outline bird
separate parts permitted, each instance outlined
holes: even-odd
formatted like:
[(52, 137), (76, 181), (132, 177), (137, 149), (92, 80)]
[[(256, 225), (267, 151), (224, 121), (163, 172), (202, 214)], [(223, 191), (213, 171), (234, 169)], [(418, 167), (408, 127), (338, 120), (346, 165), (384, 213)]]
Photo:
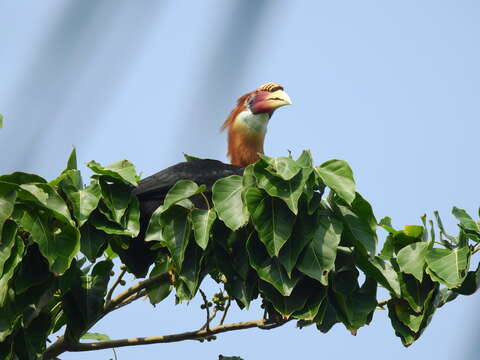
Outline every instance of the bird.
[(237, 101), (237, 106), (233, 109), (221, 128), (222, 131), (228, 128), (228, 150), (227, 155), (230, 159), (231, 164), (243, 167), (255, 162), (259, 159), (259, 153), (265, 152), (263, 147), (268, 123), (274, 111), (278, 108), (292, 103), (288, 95), (280, 84), (274, 82), (270, 82), (261, 86), (257, 89), (242, 96)]
[(237, 101), (236, 107), (232, 110), (226, 120), (221, 127), (221, 131), (228, 129), (227, 155), (230, 159), (230, 165), (217, 160), (207, 159), (199, 159), (178, 163), (139, 181), (138, 186), (132, 193), (139, 198), (141, 213), (148, 217), (160, 206), (168, 190), (179, 180), (191, 180), (200, 185), (205, 183), (208, 192), (215, 181), (221, 178), (233, 175), (242, 175), (244, 167), (259, 160), (259, 153), (263, 153), (263, 147), (268, 123), (274, 112), (278, 108), (292, 103), (288, 95), (284, 90), (283, 86), (274, 82), (268, 82), (254, 90), (241, 96)]
[[(137, 187), (133, 189), (132, 193), (139, 200), (140, 216), (140, 234), (130, 242), (129, 250), (118, 249), (123, 261), (137, 277), (145, 276), (149, 266), (154, 260), (155, 256), (144, 241), (150, 218), (157, 208), (162, 205), (168, 191), (178, 180), (190, 180), (200, 185), (207, 185), (204, 194), (207, 198), (211, 198), (211, 188), (218, 179), (234, 175), (242, 175), (245, 167), (259, 160), (259, 153), (264, 153), (264, 142), (269, 121), (276, 109), (292, 103), (282, 85), (274, 82), (268, 82), (254, 90), (241, 96), (220, 129), (228, 131), (227, 142), (227, 155), (230, 160), (230, 164), (226, 164), (218, 160), (208, 159), (198, 159), (178, 163), (139, 181)], [(202, 196), (196, 195), (190, 199), (196, 207), (203, 209), (207, 206)], [(142, 263), (130, 262), (135, 259), (143, 259)], [(130, 251), (135, 252), (135, 256), (127, 256)]]

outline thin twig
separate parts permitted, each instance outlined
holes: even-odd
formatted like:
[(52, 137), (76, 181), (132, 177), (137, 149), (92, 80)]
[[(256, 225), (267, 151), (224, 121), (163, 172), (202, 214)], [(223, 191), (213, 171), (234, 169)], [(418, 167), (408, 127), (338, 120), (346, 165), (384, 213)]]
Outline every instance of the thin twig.
[(112, 296), (115, 289), (120, 283), (127, 270), (126, 269), (126, 268), (122, 270), (121, 271), (118, 277), (114, 283), (111, 288), (108, 292), (106, 298), (106, 303), (110, 302)]
[(200, 288), (199, 291), (204, 301), (204, 304), (206, 311), (207, 316), (205, 325), (201, 328), (201, 329), (205, 328), (208, 333), (210, 330), (210, 313), (208, 303), (208, 299), (205, 294)]
[(385, 305), (387, 305), (387, 304), (391, 299), (392, 298), (381, 301), (377, 303), (377, 308), (384, 310)]
[[(212, 315), (210, 316), (208, 324), (209, 323), (211, 323), (216, 316), (218, 312), (219, 311), (215, 308), (212, 312)], [(207, 325), (207, 323), (206, 323), (199, 329), (201, 330), (205, 329)]]
[(473, 250), (472, 254), (474, 254), (479, 251), (480, 251), (480, 244), (476, 246)]
[(219, 324), (222, 325), (223, 325), (224, 322), (226, 318), (226, 316), (231, 304), (231, 299), (229, 296), (228, 301), (223, 314), (221, 320)]
[[(195, 340), (203, 338), (209, 335), (213, 335), (225, 332), (240, 330), (251, 328), (260, 328), (268, 330), (284, 325), (289, 321), (272, 322), (269, 320), (260, 319), (262, 320), (258, 320), (222, 325), (220, 325), (209, 330), (200, 330), (175, 334), (160, 336), (130, 338), (89, 343), (76, 343), (70, 345), (64, 350), (74, 352), (89, 351), (130, 346), (177, 342), (187, 340)], [(49, 359), (48, 357), (44, 359)]]

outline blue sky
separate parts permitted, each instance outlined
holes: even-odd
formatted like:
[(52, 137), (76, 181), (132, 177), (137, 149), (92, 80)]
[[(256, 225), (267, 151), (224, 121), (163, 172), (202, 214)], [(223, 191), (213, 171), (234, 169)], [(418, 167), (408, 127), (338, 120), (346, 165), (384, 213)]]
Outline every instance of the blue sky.
[[(477, 216), (480, 200), (478, 185), (478, 137), (480, 133), (480, 46), (480, 4), (474, 0), (442, 1), (251, 1), (234, 0), (174, 1), (146, 1), (106, 0), (100, 2), (53, 0), (23, 2), (4, 0), (0, 4), (0, 111), (5, 117), (4, 129), (0, 130), (0, 173), (22, 170), (52, 178), (62, 170), (72, 146), (76, 146), (80, 164), (93, 159), (105, 164), (126, 158), (137, 164), (137, 170), (147, 176), (183, 159), (183, 152), (197, 156), (226, 160), (225, 135), (218, 130), (239, 96), (268, 81), (282, 82), (294, 103), (276, 112), (270, 124), (265, 146), (268, 156), (281, 156), (310, 148), (317, 164), (332, 158), (346, 159), (353, 167), (359, 191), (370, 201), (378, 219), (391, 215), (396, 226), (419, 223), (419, 216), (439, 209), (450, 232), (456, 231), (450, 211), (454, 204)], [(338, 324), (326, 336), (309, 327), (300, 331), (291, 325), (272, 331), (251, 330), (222, 335), (212, 343), (187, 342), (116, 350), (119, 359), (168, 357), (214, 359), (220, 354), (241, 356), (248, 360), (263, 358), (309, 358), (329, 356), (377, 359), (478, 358), (479, 295), (460, 298), (438, 311), (420, 340), (407, 350), (396, 338), (385, 313), (377, 310), (372, 325), (361, 329), (355, 338)], [(196, 301), (175, 307), (171, 297), (154, 309), (143, 300), (102, 321), (94, 330), (107, 333), (113, 338), (156, 335), (199, 328), (204, 317)], [(111, 351), (62, 355), (64, 360), (113, 358)], [(259, 318), (260, 311), (256, 306), (247, 313), (233, 312), (231, 320)], [(208, 281), (203, 287), (210, 295), (218, 289)]]

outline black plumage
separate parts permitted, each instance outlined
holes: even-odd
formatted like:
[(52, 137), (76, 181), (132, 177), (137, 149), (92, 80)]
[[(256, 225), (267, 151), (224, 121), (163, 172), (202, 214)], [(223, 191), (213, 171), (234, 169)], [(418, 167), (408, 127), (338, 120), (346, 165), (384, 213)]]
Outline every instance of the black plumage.
[[(211, 199), (211, 189), (213, 185), (218, 179), (234, 175), (242, 175), (244, 167), (226, 164), (217, 160), (205, 159), (179, 163), (143, 179), (138, 183), (138, 187), (131, 192), (138, 198), (140, 207), (140, 232), (138, 236), (130, 241), (129, 249), (115, 248), (122, 260), (128, 267), (130, 272), (134, 273), (137, 277), (145, 277), (149, 267), (154, 261), (158, 253), (158, 249), (154, 250), (150, 249), (152, 244), (145, 242), (145, 236), (149, 221), (153, 213), (158, 207), (162, 205), (166, 195), (171, 187), (179, 180), (190, 180), (200, 185), (204, 184), (208, 187), (204, 193), (209, 200)], [(204, 198), (200, 195), (195, 195), (191, 199), (195, 206), (199, 208), (206, 208), (206, 204)]]

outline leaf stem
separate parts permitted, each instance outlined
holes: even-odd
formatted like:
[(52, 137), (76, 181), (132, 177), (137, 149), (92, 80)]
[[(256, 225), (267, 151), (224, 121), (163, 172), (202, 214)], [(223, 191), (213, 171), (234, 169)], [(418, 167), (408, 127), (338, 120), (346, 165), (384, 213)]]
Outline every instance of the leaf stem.
[(228, 301), (223, 314), (221, 320), (219, 324), (222, 325), (223, 325), (224, 322), (226, 318), (228, 310), (229, 310), (231, 303), (231, 299), (229, 296)]
[(210, 313), (208, 303), (208, 299), (205, 294), (200, 288), (199, 291), (200, 292), (203, 299), (207, 317), (206, 319), (206, 323), (205, 324), (201, 329), (205, 328), (208, 333), (210, 330)]
[(111, 288), (108, 292), (106, 298), (106, 303), (110, 302), (112, 296), (115, 289), (120, 283), (127, 270), (126, 269), (126, 268), (122, 270), (121, 271), (118, 277), (114, 283)]

